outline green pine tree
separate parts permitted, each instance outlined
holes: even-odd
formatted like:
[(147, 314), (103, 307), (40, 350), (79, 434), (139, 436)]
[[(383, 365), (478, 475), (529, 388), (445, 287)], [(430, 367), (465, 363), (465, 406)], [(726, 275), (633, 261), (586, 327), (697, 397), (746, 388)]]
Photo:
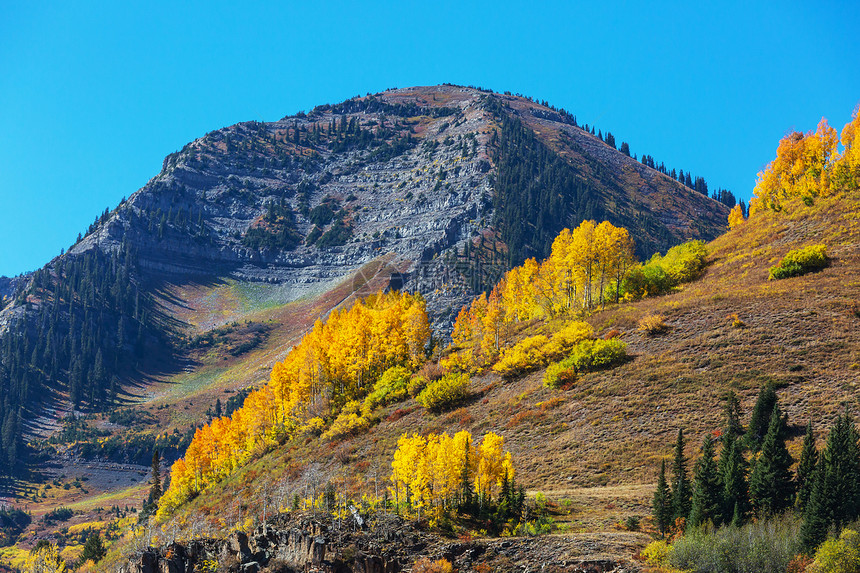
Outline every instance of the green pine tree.
[(826, 539), (829, 527), (832, 520), (831, 507), (832, 503), (828, 496), (833, 488), (829, 481), (825, 460), (823, 456), (818, 463), (812, 478), (812, 486), (810, 492), (810, 496), (805, 508), (800, 534), (801, 544), (807, 554), (812, 554), (817, 547)]
[(828, 437), (827, 449), (824, 455), (827, 477), (827, 486), (832, 489), (828, 492), (831, 505), (831, 512), (833, 523), (838, 530), (858, 517), (858, 478), (860, 478), (860, 460), (858, 456), (857, 431), (849, 414), (845, 412), (836, 422)]
[(765, 384), (761, 389), (754, 406), (746, 436), (747, 445), (754, 452), (758, 452), (760, 448), (767, 431), (772, 412), (777, 403), (777, 398), (773, 384)]
[(158, 449), (155, 449), (152, 459), (151, 470), (152, 471), (150, 492), (149, 493), (149, 502), (156, 505), (162, 494), (162, 491), (160, 469), (160, 453)]
[(722, 512), (722, 489), (718, 469), (714, 457), (713, 441), (708, 434), (704, 440), (700, 456), (695, 465), (691, 511), (689, 518), (689, 524), (693, 526), (701, 525), (710, 521), (717, 524), (720, 520)]
[(95, 532), (88, 537), (81, 554), (80, 562), (85, 564), (88, 560), (92, 560), (96, 564), (106, 556), (106, 549), (103, 543), (99, 532)]
[(671, 491), (667, 482), (665, 474), (666, 465), (665, 460), (662, 460), (656, 489), (654, 495), (652, 505), (652, 512), (654, 521), (661, 535), (665, 535), (668, 531), (672, 524), (673, 512)]
[(778, 406), (774, 405), (767, 432), (761, 446), (761, 454), (754, 466), (750, 480), (750, 493), (751, 503), (756, 514), (761, 517), (779, 513), (791, 507), (794, 499), (795, 486), (792, 474), (790, 470), (793, 461), (785, 445), (785, 420)]
[(724, 503), (723, 512), (723, 522), (740, 525), (743, 521), (749, 506), (749, 498), (747, 478), (748, 465), (744, 456), (743, 444), (741, 440), (736, 439), (727, 444), (724, 444), (721, 456), (721, 471)]
[(812, 422), (810, 421), (807, 425), (806, 432), (803, 443), (803, 447), (797, 472), (797, 494), (796, 505), (799, 511), (803, 514), (809, 500), (814, 482), (814, 474), (819, 456), (816, 448)]
[(726, 439), (730, 439), (734, 440), (740, 437), (744, 434), (744, 430), (740, 420), (741, 416), (740, 403), (738, 398), (734, 391), (729, 391), (725, 399), (726, 403), (724, 408), (725, 416), (725, 425), (722, 432), (722, 438), (725, 444)]
[(686, 465), (687, 460), (684, 454), (684, 442), (683, 429), (679, 429), (675, 447), (673, 466), (672, 499), (673, 519), (682, 518), (686, 519), (689, 515), (691, 507), (691, 488), (687, 474)]

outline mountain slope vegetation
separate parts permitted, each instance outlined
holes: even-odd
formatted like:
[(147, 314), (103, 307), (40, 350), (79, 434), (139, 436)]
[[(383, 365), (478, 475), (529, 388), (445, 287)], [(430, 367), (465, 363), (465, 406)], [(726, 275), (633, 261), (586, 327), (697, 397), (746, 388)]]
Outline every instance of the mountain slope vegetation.
[[(387, 261), (376, 273), (395, 287), (424, 293), (432, 325), (445, 333), (460, 307), (475, 294), (490, 290), (503, 273), (529, 256), (546, 256), (557, 230), (599, 215), (637, 232), (640, 257), (690, 238), (712, 238), (722, 230), (728, 206), (709, 197), (703, 185), (689, 187), (643, 157), (641, 162), (616, 149), (611, 134), (595, 136), (568, 113), (523, 97), (449, 85), (392, 90), (310, 110), (269, 123), (246, 122), (211, 132), (166, 157), (160, 174), (114, 209), (106, 209), (67, 251), (38, 271), (2, 285), (10, 292), (0, 315), (0, 424), (3, 433), (0, 472), (26, 474), (27, 444), (51, 434), (68, 414), (96, 416), (119, 402), (135, 406), (151, 385), (195, 377), (184, 341), (231, 322), (225, 319), (207, 320), (204, 330), (182, 296), (189, 292), (219, 300), (226, 291), (266, 299), (232, 315), (234, 321), (259, 312), (254, 306), (284, 307), (301, 300), (332, 300), (323, 294), (350, 280), (358, 288), (371, 278), (360, 274), (374, 261)], [(275, 328), (270, 344), (254, 343), (275, 360), (279, 328)], [(169, 429), (185, 433), (193, 422), (177, 413)], [(282, 325), (296, 337), (286, 313)]]
[[(860, 230), (858, 186), (849, 180), (841, 188), (813, 195), (785, 192), (777, 209), (754, 209), (752, 216), (706, 246), (706, 265), (688, 277), (696, 280), (671, 287), (668, 294), (639, 298), (637, 291), (627, 291), (633, 300), (605, 306), (577, 318), (587, 321), (579, 336), (622, 340), (628, 359), (613, 363), (611, 368), (578, 368), (574, 378), (560, 388), (546, 387), (541, 363), (508, 375), (480, 364), (465, 367), (473, 374), (468, 395), (440, 410), (417, 408), (404, 396), (374, 414), (376, 423), (354, 435), (293, 439), (210, 486), (169, 523), (208, 522), (214, 526), (218, 508), (231, 506), (227, 498), (241, 491), (249, 509), (266, 502), (266, 492), (279, 492), (282, 505), (290, 491), (307, 493), (311, 484), (327, 482), (343, 497), (360, 496), (385, 477), (396, 442), (405, 434), (493, 430), (502, 433), (520, 482), (563, 505), (592, 488), (615, 491), (620, 504), (593, 502), (581, 504), (567, 519), (591, 530), (605, 530), (624, 519), (644, 518), (659, 463), (667, 459), (674, 434), (681, 428), (688, 437), (687, 457), (694, 458), (697, 444), (716, 434), (723, 424), (723, 396), (732, 391), (738, 398), (737, 409), (745, 421), (762, 389), (774, 389), (791, 425), (785, 429), (789, 454), (798, 461), (807, 419), (822, 433), (845, 409), (856, 410), (855, 388), (860, 357), (860, 313), (857, 300)], [(537, 341), (546, 346), (573, 326), (571, 314), (518, 317), (516, 312), (509, 315), (509, 336), (489, 338), (502, 351)], [(813, 244), (825, 244), (830, 264), (800, 275), (772, 281), (770, 270), (790, 253)], [(449, 361), (460, 346), (483, 343), (462, 327), (453, 347), (443, 352), (438, 366), (456, 371), (463, 363)], [(413, 380), (438, 378), (434, 363), (428, 363)], [(839, 159), (851, 158), (852, 139)], [(503, 325), (504, 306), (495, 314)], [(234, 511), (232, 520), (239, 520), (244, 513)], [(479, 322), (491, 315), (488, 305)], [(849, 174), (858, 168), (848, 160)], [(644, 265), (660, 265), (660, 257)], [(693, 255), (700, 249), (680, 249)]]

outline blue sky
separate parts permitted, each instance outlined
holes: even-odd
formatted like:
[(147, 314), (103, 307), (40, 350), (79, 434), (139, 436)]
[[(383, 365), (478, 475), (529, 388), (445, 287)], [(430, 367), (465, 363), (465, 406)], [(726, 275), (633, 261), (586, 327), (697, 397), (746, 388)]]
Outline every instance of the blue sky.
[(752, 3), (576, 2), (401, 2), (350, 2), (254, 3), (240, 7), (238, 2), (28, 2), (7, 4), (0, 19), (0, 268), (0, 275), (13, 275), (40, 267), (70, 243), (106, 207), (113, 207), (159, 171), (163, 157), (210, 130), (249, 119), (270, 121), (318, 105), (388, 88), (453, 82), (523, 93), (567, 109), (630, 144), (631, 150), (705, 177), (711, 186), (727, 187), (744, 199), (750, 196), (757, 172), (773, 157), (778, 140), (789, 130), (812, 130), (823, 115), (840, 131), (860, 99), (860, 17), (852, 2), (791, 3), (777, 8)]

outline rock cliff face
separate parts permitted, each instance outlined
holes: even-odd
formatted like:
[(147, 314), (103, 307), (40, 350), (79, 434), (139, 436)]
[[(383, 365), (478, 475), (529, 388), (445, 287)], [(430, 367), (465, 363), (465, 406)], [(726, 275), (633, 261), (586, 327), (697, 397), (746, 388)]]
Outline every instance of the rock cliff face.
[(500, 572), (548, 570), (560, 573), (600, 573), (638, 571), (636, 564), (606, 552), (624, 546), (626, 540), (557, 537), (550, 541), (545, 538), (517, 538), (456, 542), (425, 533), (392, 516), (368, 526), (359, 527), (354, 522), (328, 526), (310, 517), (282, 515), (266, 527), (259, 527), (249, 535), (237, 531), (225, 539), (199, 539), (184, 544), (172, 543), (163, 547), (141, 549), (117, 569), (122, 573), (189, 573), (202, 570), (214, 570), (241, 573), (256, 573), (260, 571), (342, 573), (397, 573), (411, 570), (417, 559), (447, 560), (459, 571), (491, 570)]
[[(570, 117), (524, 99), (453, 85), (387, 91), (269, 123), (247, 122), (211, 132), (166, 158), (162, 171), (71, 250), (73, 254), (92, 248), (118, 249), (123, 241), (133, 245), (149, 278), (178, 282), (201, 275), (286, 284), (287, 297), (298, 298), (325, 283), (342, 277), (380, 255), (395, 253), (405, 288), (423, 291), (438, 325), (448, 321), (475, 289), (491, 284), (502, 268), (519, 261), (505, 260), (508, 245), (493, 240), (494, 266), (461, 256), (503, 226), (494, 203), (499, 126), (506, 115), (536, 133), (540, 142), (563, 159), (585, 186), (584, 204), (597, 205), (596, 213), (631, 228), (643, 256), (690, 238), (711, 238), (722, 232), (727, 208), (619, 152), (573, 124)], [(559, 226), (578, 224), (583, 212), (572, 207), (557, 214)], [(531, 245), (531, 251), (540, 254), (548, 245)], [(536, 221), (527, 218), (518, 224), (535, 225)]]

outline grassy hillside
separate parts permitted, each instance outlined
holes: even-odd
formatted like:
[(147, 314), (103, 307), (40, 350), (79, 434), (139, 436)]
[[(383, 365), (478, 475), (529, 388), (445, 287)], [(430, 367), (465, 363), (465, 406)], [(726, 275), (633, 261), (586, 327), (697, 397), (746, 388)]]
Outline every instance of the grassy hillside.
[[(519, 483), (527, 484), (531, 495), (541, 492), (549, 498), (558, 521), (568, 524), (568, 533), (616, 530), (631, 517), (647, 519), (659, 459), (668, 457), (676, 430), (683, 426), (688, 437), (688, 456), (694, 458), (703, 437), (722, 425), (722, 395), (733, 389), (741, 398), (745, 423), (761, 385), (776, 383), (781, 406), (789, 415), (792, 438), (788, 449), (798, 458), (803, 425), (810, 418), (821, 433), (844, 404), (857, 411), (856, 388), (860, 366), (860, 313), (858, 294), (860, 198), (855, 195), (819, 199), (812, 208), (800, 205), (780, 213), (762, 213), (709, 244), (709, 264), (703, 277), (674, 293), (609, 307), (586, 318), (599, 335), (616, 329), (627, 344), (632, 359), (611, 370), (585, 374), (567, 391), (548, 389), (542, 385), (543, 370), (511, 381), (490, 372), (473, 377), (471, 398), (453, 409), (434, 415), (409, 400), (386, 407), (379, 424), (356, 438), (324, 442), (310, 436), (291, 440), (209, 488), (180, 511), (177, 523), (193, 523), (196, 531), (221, 530), (259, 518), (264, 504), (288, 505), (295, 492), (305, 497), (332, 481), (343, 495), (382, 494), (396, 442), (401, 434), (469, 430), (476, 436), (490, 430), (501, 434), (514, 458)], [(824, 271), (781, 281), (767, 281), (768, 269), (791, 249), (819, 242), (826, 244), (833, 261)], [(565, 321), (522, 323), (514, 339), (557, 330)], [(642, 317), (660, 315), (667, 329), (651, 337), (638, 328)]]

